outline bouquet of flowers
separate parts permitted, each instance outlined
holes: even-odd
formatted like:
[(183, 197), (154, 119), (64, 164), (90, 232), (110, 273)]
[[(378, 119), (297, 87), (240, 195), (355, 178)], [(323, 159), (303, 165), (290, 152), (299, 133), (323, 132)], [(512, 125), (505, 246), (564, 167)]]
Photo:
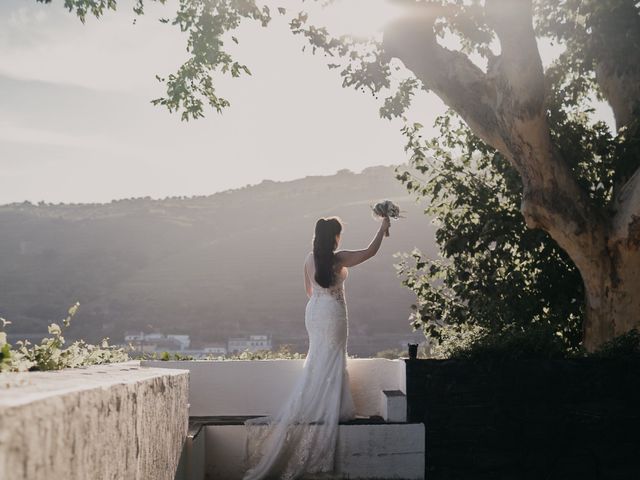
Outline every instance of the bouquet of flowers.
[[(374, 205), (372, 209), (374, 217), (380, 218), (384, 218), (386, 217), (396, 219), (401, 218), (400, 211), (399, 207), (389, 200), (385, 200)], [(385, 236), (389, 236), (388, 231)]]

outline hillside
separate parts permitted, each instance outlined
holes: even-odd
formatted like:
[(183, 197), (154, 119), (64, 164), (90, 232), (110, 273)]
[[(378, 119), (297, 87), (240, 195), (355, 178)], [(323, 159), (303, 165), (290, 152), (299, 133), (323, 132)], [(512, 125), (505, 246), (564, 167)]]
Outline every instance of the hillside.
[(286, 182), (269, 181), (204, 197), (120, 200), (105, 204), (48, 205), (14, 204), (0, 207), (0, 316), (13, 320), (12, 332), (45, 332), (47, 322), (60, 318), (70, 304), (79, 300), (82, 305), (69, 336), (96, 340), (105, 335), (118, 343), (126, 330), (161, 331), (165, 333), (187, 333), (201, 342), (223, 340), (230, 336), (249, 333), (271, 333), (277, 342), (295, 342), (305, 337), (303, 317), (306, 299), (302, 283), (302, 262), (309, 249), (314, 223), (319, 216), (338, 215), (346, 222), (342, 248), (365, 248), (378, 226), (371, 216), (369, 205), (382, 198), (394, 199), (406, 213), (407, 218), (392, 224), (391, 237), (383, 244), (380, 255), (352, 271), (346, 286), (353, 344), (378, 336), (411, 332), (407, 319), (413, 295), (401, 286), (393, 267), (393, 253), (417, 247), (434, 253), (433, 226), (393, 176), (392, 167), (372, 167), (357, 175), (346, 170), (332, 176), (307, 178)]

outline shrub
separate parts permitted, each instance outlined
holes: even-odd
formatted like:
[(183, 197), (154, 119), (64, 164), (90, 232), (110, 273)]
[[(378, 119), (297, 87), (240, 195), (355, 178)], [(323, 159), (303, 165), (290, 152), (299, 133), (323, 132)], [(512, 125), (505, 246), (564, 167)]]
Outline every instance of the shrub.
[(549, 325), (536, 325), (525, 329), (512, 328), (495, 334), (476, 333), (476, 337), (466, 343), (450, 348), (450, 358), (456, 358), (472, 360), (498, 360), (543, 359), (566, 358), (568, 354), (565, 342)]
[(484, 328), (476, 325), (462, 324), (455, 324), (453, 325), (443, 325), (440, 329), (440, 338), (428, 347), (427, 358), (444, 359), (452, 357), (471, 348), (473, 344), (489, 334)]
[(306, 354), (294, 352), (287, 346), (282, 346), (275, 351), (265, 350), (254, 352), (247, 351), (237, 354), (233, 354), (225, 356), (224, 359), (235, 360), (262, 360), (285, 359), (291, 360), (292, 359), (302, 359), (306, 358)]
[(626, 333), (616, 337), (613, 339), (605, 343), (595, 352), (589, 356), (600, 358), (618, 358), (636, 356), (640, 355), (640, 333), (636, 328)]
[(398, 359), (405, 357), (408, 357), (408, 353), (406, 349), (395, 348), (397, 349), (390, 348), (376, 353), (375, 358), (381, 358), (393, 360)]
[[(208, 355), (199, 359), (204, 360), (262, 360), (285, 359), (302, 359), (306, 358), (306, 354), (293, 352), (289, 346), (285, 345), (275, 351), (267, 350), (261, 350), (254, 352), (246, 351), (239, 353), (230, 354), (218, 356), (212, 355)], [(164, 351), (159, 354), (156, 352), (142, 354), (138, 357), (145, 360), (178, 361), (190, 361), (198, 359), (190, 355), (183, 355), (177, 352), (175, 353)]]
[[(51, 323), (48, 328), (48, 333), (53, 336), (43, 338), (39, 344), (33, 345), (28, 341), (17, 341), (17, 348), (13, 348), (7, 341), (7, 337), (4, 331), (0, 331), (0, 372), (5, 371), (17, 372), (22, 371), (43, 371), (125, 361), (130, 359), (124, 349), (109, 346), (107, 338), (103, 339), (100, 345), (87, 344), (84, 340), (75, 341), (68, 348), (63, 348), (65, 341), (63, 330), (69, 327), (71, 320), (78, 311), (79, 303), (75, 303), (68, 311), (67, 315), (62, 321), (62, 327), (57, 323)], [(0, 319), (3, 329), (12, 322)]]

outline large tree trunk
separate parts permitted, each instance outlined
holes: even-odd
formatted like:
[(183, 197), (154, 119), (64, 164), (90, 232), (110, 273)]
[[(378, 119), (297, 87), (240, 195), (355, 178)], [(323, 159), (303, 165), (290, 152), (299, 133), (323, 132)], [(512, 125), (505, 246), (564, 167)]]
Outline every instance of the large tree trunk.
[(591, 274), (582, 273), (586, 289), (586, 311), (584, 344), (591, 351), (603, 342), (632, 329), (640, 327), (640, 168), (619, 190), (614, 205), (614, 210), (607, 233), (607, 247), (606, 258), (600, 270)]
[(582, 274), (585, 286), (586, 306), (584, 325), (584, 345), (590, 352), (606, 341), (639, 326), (640, 322), (640, 250), (636, 247), (619, 247), (612, 251), (609, 256), (603, 258), (603, 265), (601, 270)]

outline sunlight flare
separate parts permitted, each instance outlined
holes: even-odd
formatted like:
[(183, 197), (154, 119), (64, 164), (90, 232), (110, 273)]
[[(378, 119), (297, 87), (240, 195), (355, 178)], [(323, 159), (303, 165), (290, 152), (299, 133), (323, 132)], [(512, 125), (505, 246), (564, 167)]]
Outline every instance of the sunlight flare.
[(320, 14), (334, 33), (351, 35), (357, 37), (369, 37), (381, 34), (385, 26), (390, 22), (400, 17), (406, 12), (406, 8), (388, 0), (338, 0)]

